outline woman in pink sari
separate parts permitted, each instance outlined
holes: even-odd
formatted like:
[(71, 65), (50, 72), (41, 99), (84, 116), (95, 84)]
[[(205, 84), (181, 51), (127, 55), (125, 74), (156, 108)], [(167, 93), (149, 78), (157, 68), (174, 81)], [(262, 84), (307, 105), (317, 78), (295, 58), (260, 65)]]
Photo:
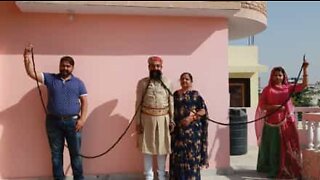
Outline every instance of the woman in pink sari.
[(291, 93), (301, 91), (306, 87), (308, 82), (307, 77), (307, 71), (308, 63), (304, 60), (303, 67), (303, 83), (295, 85), (288, 83), (288, 78), (283, 68), (281, 67), (274, 67), (271, 72), (268, 86), (264, 88), (260, 98), (256, 113), (256, 118), (261, 118), (267, 115), (264, 119), (256, 122), (256, 132), (259, 148), (257, 167), (257, 171), (260, 172), (267, 173), (268, 178), (301, 178), (301, 153), (299, 140), (294, 113), (294, 107), (290, 98)]

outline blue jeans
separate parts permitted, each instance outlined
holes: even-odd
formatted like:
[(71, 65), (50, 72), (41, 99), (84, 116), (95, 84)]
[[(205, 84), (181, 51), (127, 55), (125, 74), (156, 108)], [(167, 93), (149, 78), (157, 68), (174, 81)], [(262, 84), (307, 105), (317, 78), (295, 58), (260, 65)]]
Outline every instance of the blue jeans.
[(46, 122), (46, 127), (51, 153), (52, 162), (53, 174), (55, 180), (63, 180), (65, 177), (63, 169), (63, 160), (64, 142), (66, 138), (71, 160), (71, 165), (73, 173), (74, 180), (84, 180), (83, 174), (82, 159), (80, 155), (81, 139), (81, 133), (75, 131), (76, 120), (72, 119), (68, 120), (61, 120), (55, 119), (51, 117), (47, 117)]

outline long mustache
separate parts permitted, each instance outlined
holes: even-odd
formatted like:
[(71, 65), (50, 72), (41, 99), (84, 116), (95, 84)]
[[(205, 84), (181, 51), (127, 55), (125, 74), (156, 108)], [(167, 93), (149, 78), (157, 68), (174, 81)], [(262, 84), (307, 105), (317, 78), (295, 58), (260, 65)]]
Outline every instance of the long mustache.
[(157, 80), (161, 80), (162, 72), (159, 70), (151, 70), (149, 73), (149, 75), (150, 79)]

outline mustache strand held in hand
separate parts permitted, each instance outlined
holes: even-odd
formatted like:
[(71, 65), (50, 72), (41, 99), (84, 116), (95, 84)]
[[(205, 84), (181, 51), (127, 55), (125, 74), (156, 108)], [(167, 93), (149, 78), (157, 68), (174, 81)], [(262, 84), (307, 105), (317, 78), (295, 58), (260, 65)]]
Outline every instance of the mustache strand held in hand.
[(151, 70), (149, 74), (150, 79), (157, 80), (161, 80), (162, 72), (159, 70)]

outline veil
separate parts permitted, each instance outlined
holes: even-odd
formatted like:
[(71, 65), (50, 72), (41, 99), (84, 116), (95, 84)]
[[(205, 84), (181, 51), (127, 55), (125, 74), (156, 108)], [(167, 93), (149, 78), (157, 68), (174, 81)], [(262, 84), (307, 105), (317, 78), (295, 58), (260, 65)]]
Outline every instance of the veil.
[[(266, 116), (267, 114), (265, 109), (263, 108), (266, 103), (268, 98), (274, 98), (269, 96), (271, 89), (276, 89), (280, 90), (289, 89), (289, 93), (293, 86), (289, 84), (287, 75), (282, 67), (274, 67), (271, 72), (270, 75), (268, 84), (263, 90), (259, 98), (259, 101), (257, 106), (255, 115), (255, 119), (259, 119), (259, 120), (255, 122), (255, 126), (256, 136), (258, 144), (259, 145), (261, 140), (262, 132), (264, 125), (264, 123), (267, 117)], [(291, 99), (289, 99), (284, 105), (288, 120), (294, 121), (295, 119), (293, 115), (294, 109), (293, 103), (292, 103)], [(272, 79), (273, 76), (276, 71), (280, 71), (283, 73), (284, 77), (281, 88), (277, 87), (276, 88)]]

